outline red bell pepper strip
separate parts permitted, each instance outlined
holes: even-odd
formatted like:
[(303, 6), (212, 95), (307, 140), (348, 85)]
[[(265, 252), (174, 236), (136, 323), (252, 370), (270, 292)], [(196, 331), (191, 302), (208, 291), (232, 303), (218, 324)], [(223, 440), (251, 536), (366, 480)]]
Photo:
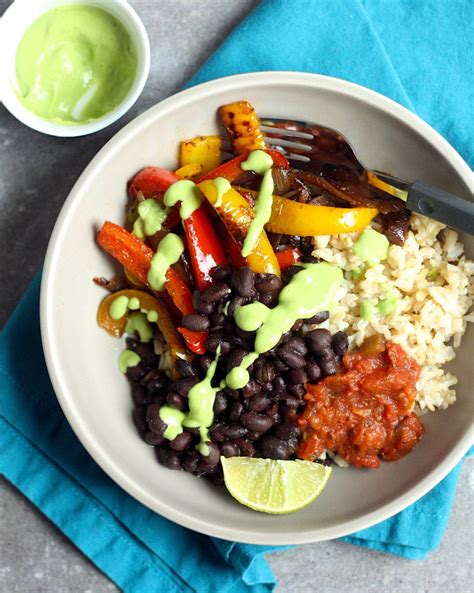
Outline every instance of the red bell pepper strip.
[(281, 271), (282, 271), (301, 260), (301, 252), (296, 248), (288, 248), (288, 249), (276, 252), (275, 254), (279, 264)]
[(190, 350), (198, 354), (204, 354), (206, 350), (204, 343), (208, 336), (208, 332), (203, 332), (193, 331), (183, 327), (178, 327), (177, 330), (184, 338), (187, 346)]
[[(240, 176), (244, 172), (240, 166), (243, 161), (246, 160), (248, 155), (241, 155), (230, 160), (204, 175), (199, 180), (199, 182), (206, 180), (214, 179), (218, 177), (222, 177), (226, 179), (231, 183)], [(271, 156), (274, 164), (274, 165), (286, 168), (290, 167), (288, 161), (278, 150), (268, 149), (264, 151)]]
[[(136, 237), (118, 225), (107, 221), (103, 225), (98, 235), (97, 240), (100, 246), (117, 260), (130, 272), (142, 282), (148, 286), (148, 273), (154, 253), (149, 247)], [(188, 286), (182, 278), (171, 267), (167, 270), (165, 287), (173, 302), (182, 315), (194, 313), (194, 308), (192, 302), (192, 294)], [(192, 332), (193, 348), (196, 341), (204, 344), (205, 337), (199, 336), (200, 332)]]
[(237, 269), (248, 264), (244, 258), (241, 253), (241, 247), (237, 241), (230, 232), (227, 232), (228, 238), (229, 253), (233, 269)]
[[(153, 166), (149, 166), (138, 172), (128, 183), (128, 195), (134, 200), (140, 191), (146, 199), (154, 198), (158, 198), (161, 203), (164, 201), (161, 195), (167, 190), (169, 186), (176, 182), (179, 178), (173, 173), (165, 169)], [(177, 207), (170, 210), (166, 220), (162, 226), (168, 230), (173, 228), (179, 223), (180, 219), (179, 213)]]
[(216, 266), (226, 264), (227, 260), (224, 251), (205, 206), (204, 203), (190, 215), (183, 223), (196, 286), (200, 291), (204, 290), (212, 284), (212, 279), (211, 272)]

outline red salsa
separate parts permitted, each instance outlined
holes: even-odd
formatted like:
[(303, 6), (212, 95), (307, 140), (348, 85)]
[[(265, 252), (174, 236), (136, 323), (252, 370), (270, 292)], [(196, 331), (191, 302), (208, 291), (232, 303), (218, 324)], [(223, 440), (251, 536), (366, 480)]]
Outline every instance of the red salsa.
[(326, 378), (317, 385), (307, 385), (306, 404), (304, 411), (297, 420), (303, 436), (297, 455), (303, 459), (313, 460), (319, 457), (325, 449), (335, 451), (350, 464), (359, 467), (378, 467), (381, 459), (394, 462), (410, 452), (420, 439), (425, 429), (417, 415), (412, 412), (416, 393), (415, 387), (421, 368), (399, 345), (376, 336), (368, 341), (359, 351), (345, 355), (343, 359), (344, 370), (340, 373)]

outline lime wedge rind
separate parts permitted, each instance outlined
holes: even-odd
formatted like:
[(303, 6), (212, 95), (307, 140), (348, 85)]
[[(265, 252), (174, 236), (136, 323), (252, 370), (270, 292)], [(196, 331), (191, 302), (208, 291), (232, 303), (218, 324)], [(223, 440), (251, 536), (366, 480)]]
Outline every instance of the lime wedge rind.
[(317, 463), (299, 460), (288, 461), (242, 457), (221, 458), (225, 483), (230, 494), (240, 503), (256, 511), (272, 514), (287, 514), (302, 509), (314, 501), (323, 490), (332, 472), (331, 468)]

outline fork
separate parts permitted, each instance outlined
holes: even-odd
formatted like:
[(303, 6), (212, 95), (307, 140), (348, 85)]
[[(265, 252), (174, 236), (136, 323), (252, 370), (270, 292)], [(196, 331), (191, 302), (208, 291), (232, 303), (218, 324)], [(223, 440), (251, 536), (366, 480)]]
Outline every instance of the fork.
[(386, 173), (366, 168), (358, 159), (354, 150), (347, 138), (338, 131), (318, 124), (293, 120), (264, 117), (260, 119), (261, 129), (264, 134), (266, 143), (279, 150), (291, 161), (297, 161), (306, 168), (321, 170), (323, 165), (343, 166), (358, 174), (365, 177), (368, 183), (404, 201), (408, 210), (418, 213), (470, 234), (474, 234), (474, 203), (419, 181), (408, 183)]

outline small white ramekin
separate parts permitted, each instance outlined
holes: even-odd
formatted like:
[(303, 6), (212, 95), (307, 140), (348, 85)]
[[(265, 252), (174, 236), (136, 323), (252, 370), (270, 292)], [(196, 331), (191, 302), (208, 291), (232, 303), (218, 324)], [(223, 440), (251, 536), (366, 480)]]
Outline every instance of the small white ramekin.
[[(50, 135), (64, 137), (73, 137), (91, 134), (104, 128), (116, 121), (130, 109), (140, 95), (148, 76), (150, 67), (150, 47), (147, 32), (141, 20), (134, 9), (128, 4), (127, 0), (15, 0), (0, 19), (0, 99), (5, 107), (22, 123), (40, 132)], [(17, 48), (27, 28), (41, 15), (51, 9), (66, 4), (76, 4), (96, 6), (108, 12), (120, 21), (131, 36), (137, 50), (137, 70), (135, 79), (126, 97), (115, 109), (95, 120), (77, 124), (62, 124), (44, 119), (28, 110), (19, 99), (15, 91), (16, 85), (16, 54)]]

